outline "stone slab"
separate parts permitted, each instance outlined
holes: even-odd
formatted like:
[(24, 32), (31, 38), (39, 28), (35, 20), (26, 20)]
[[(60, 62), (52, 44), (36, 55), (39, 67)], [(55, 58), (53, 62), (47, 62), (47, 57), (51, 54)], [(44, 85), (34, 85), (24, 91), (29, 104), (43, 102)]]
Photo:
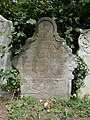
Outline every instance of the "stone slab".
[(81, 35), (80, 35), (78, 40), (80, 49), (79, 48), (79, 52), (78, 52), (80, 57), (82, 58), (87, 65), (89, 70), (88, 73), (88, 74), (84, 80), (85, 85), (83, 85), (85, 86), (80, 89), (81, 93), (80, 92), (79, 96), (82, 97), (87, 94), (88, 95), (90, 96), (90, 29), (86, 29), (84, 30), (83, 30)]
[(76, 67), (77, 66), (76, 59), (72, 54), (72, 53), (71, 49), (67, 46), (65, 40), (58, 35), (57, 32), (57, 27), (55, 23), (51, 18), (45, 17), (43, 18), (41, 18), (37, 23), (36, 27), (35, 32), (32, 38), (29, 38), (26, 42), (25, 46), (24, 47), (24, 51), (19, 55), (13, 58), (13, 65), (17, 68), (20, 73), (20, 77), (22, 81), (21, 92), (21, 96), (30, 96), (34, 97), (38, 99), (44, 98), (45, 99), (52, 98), (50, 97), (55, 96), (64, 98), (68, 98), (70, 97), (71, 89), (71, 80), (73, 79), (73, 75), (72, 72)]
[[(9, 51), (9, 46), (8, 46), (11, 42), (11, 33), (13, 26), (12, 22), (7, 20), (3, 17), (0, 15), (0, 46), (5, 46), (5, 53), (3, 57), (0, 57), (0, 71), (1, 69), (5, 70), (11, 68), (11, 59), (10, 61), (11, 57), (11, 53)], [(5, 83), (6, 81), (1, 79), (0, 77), (0, 85)], [(0, 96), (1, 94), (1, 89), (0, 91)]]

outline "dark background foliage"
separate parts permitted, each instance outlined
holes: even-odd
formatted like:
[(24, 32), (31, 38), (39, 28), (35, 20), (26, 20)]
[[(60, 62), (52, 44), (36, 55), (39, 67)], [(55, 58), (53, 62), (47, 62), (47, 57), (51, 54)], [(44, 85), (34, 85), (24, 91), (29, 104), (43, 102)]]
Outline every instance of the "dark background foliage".
[[(13, 34), (12, 49), (12, 53), (15, 54), (19, 53), (22, 49), (22, 47), (25, 43), (25, 41), (27, 38), (32, 36), (34, 31), (35, 25), (33, 22), (33, 20), (36, 20), (36, 22), (39, 18), (47, 16), (50, 17), (55, 20), (58, 28), (58, 32), (60, 36), (66, 39), (68, 45), (72, 48), (74, 54), (75, 53), (76, 53), (79, 48), (78, 43), (78, 37), (80, 33), (79, 28), (90, 28), (90, 1), (88, 0), (15, 0), (1, 0), (0, 7), (0, 14), (4, 16), (6, 18), (12, 21), (13, 21), (14, 27), (15, 27), (15, 31)], [(28, 21), (31, 19), (32, 21)]]

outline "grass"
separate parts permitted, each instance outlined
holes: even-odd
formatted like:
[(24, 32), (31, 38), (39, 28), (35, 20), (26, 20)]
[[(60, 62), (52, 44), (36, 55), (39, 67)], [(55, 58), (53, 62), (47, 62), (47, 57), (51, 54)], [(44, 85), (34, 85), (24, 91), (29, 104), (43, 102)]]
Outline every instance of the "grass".
[[(57, 119), (64, 120), (69, 120), (67, 119), (75, 116), (82, 117), (90, 117), (90, 99), (86, 96), (81, 99), (79, 98), (75, 98), (67, 100), (59, 98), (54, 97), (48, 101), (42, 100), (39, 101), (33, 98), (29, 97), (23, 97), (22, 99), (18, 99), (10, 101), (6, 101), (5, 103), (9, 113), (8, 120), (59, 120)], [(49, 105), (49, 108), (48, 105), (46, 106), (44, 106), (43, 102), (44, 104), (46, 101)]]

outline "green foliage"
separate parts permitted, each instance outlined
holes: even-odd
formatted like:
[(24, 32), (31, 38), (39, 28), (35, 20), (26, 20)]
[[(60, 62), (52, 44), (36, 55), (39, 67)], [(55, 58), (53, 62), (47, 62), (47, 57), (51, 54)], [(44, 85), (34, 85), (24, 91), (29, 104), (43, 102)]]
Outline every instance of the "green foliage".
[(23, 99), (26, 103), (27, 101), (28, 106), (30, 103), (32, 106), (33, 107), (36, 103), (36, 99), (33, 98), (29, 96), (30, 97), (23, 97)]
[(81, 88), (79, 87), (84, 86), (84, 79), (88, 74), (88, 67), (80, 56), (77, 55), (78, 65), (78, 67), (74, 70), (73, 75), (74, 73), (74, 79), (72, 81), (72, 87), (73, 85), (72, 90), (72, 96), (75, 92), (77, 95), (77, 91)]
[(17, 2), (13, 2), (13, 0), (8, 0), (6, 1), (2, 1), (0, 4), (0, 12), (4, 17), (9, 19), (12, 20), (15, 28), (15, 32), (13, 34), (12, 48), (11, 50), (12, 50), (13, 55), (16, 54), (18, 54), (22, 49), (23, 45), (24, 45), (27, 38), (32, 36), (36, 22), (39, 18), (47, 16), (50, 17), (56, 21), (58, 27), (58, 31), (59, 35), (66, 39), (68, 45), (72, 48), (74, 54), (75, 53), (76, 53), (79, 48), (78, 43), (78, 37), (80, 33), (80, 32), (75, 29), (79, 28), (89, 28), (90, 26), (90, 15), (89, 17), (90, 12), (89, 7), (90, 9), (90, 1), (88, 0), (72, 0), (74, 1), (68, 0), (31, 0), (17, 0)]
[(30, 120), (40, 120), (39, 114), (35, 115), (30, 115), (29, 119), (30, 117)]
[(17, 120), (19, 118), (23, 118), (21, 119), (25, 118), (24, 119), (28, 118), (33, 120), (37, 120), (34, 118), (39, 117), (37, 115), (33, 115), (32, 112), (32, 108), (33, 110), (35, 103), (36, 105), (36, 100), (34, 98), (28, 97), (27, 98), (26, 97), (22, 98), (20, 101), (20, 99), (14, 100), (11, 102), (11, 101), (7, 103), (9, 114), (10, 112), (10, 115), (8, 119), (9, 120), (15, 120), (13, 119)]
[(15, 92), (20, 92), (20, 81), (17, 70), (13, 68), (14, 69), (4, 70), (6, 71), (2, 70), (0, 72), (0, 78), (1, 76), (4, 81), (4, 78), (7, 82), (7, 84), (3, 85), (2, 86), (2, 90), (14, 92), (15, 95), (17, 93)]
[[(80, 98), (65, 100), (66, 99), (63, 99), (59, 98), (61, 99), (56, 98), (54, 102), (53, 99), (49, 101), (52, 105), (51, 108), (47, 109), (44, 108), (42, 111), (37, 112), (37, 107), (40, 107), (40, 103), (42, 107), (43, 107), (41, 103), (38, 101), (37, 101), (33, 98), (29, 97), (25, 97), (20, 100), (20, 99), (9, 101), (6, 103), (8, 111), (9, 111), (9, 115), (8, 120), (26, 119), (35, 120), (43, 120), (43, 118), (48, 119), (46, 120), (51, 120), (49, 119), (56, 115), (57, 116), (56, 119), (63, 119), (67, 120), (71, 117), (77, 116), (77, 120), (80, 117), (90, 117), (90, 98), (89, 100), (88, 96), (84, 96), (81, 100)], [(33, 105), (32, 107), (32, 102), (28, 103), (28, 101), (32, 101), (32, 99), (35, 101)], [(48, 111), (49, 109), (49, 113)], [(53, 116), (52, 114), (53, 112)]]

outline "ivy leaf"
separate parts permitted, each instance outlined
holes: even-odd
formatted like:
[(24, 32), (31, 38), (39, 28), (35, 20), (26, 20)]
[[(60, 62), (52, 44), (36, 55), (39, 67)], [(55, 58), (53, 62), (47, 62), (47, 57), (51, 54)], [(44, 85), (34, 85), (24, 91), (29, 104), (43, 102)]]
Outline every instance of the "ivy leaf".
[(24, 37), (25, 36), (24, 32), (20, 32), (16, 34), (18, 35), (16, 36), (21, 37), (19, 36)]
[(75, 31), (81, 33), (83, 32), (83, 30), (79, 28), (76, 28)]
[(23, 102), (22, 104), (21, 101), (18, 101), (16, 105), (16, 107), (20, 108), (21, 107), (23, 106)]
[(19, 24), (16, 20), (14, 23), (14, 25), (18, 25)]
[(71, 48), (75, 48), (76, 47), (72, 44), (71, 43)]
[(11, 104), (9, 104), (8, 107), (8, 111), (10, 111), (12, 109), (13, 105)]
[(32, 25), (36, 24), (36, 20), (30, 18), (30, 19), (26, 21), (27, 24), (31, 24)]
[(63, 111), (61, 109), (57, 108), (55, 109), (55, 113), (61, 113)]

